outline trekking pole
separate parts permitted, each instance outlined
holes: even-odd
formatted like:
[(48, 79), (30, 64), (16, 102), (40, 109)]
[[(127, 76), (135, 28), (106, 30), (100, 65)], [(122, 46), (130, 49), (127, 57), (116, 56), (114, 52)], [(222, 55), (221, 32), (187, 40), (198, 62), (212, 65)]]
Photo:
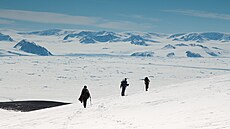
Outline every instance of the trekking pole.
[(145, 90), (145, 81), (146, 80), (142, 79), (144, 81), (143, 90), (144, 92)]
[[(143, 87), (143, 91), (144, 91), (145, 85), (144, 83)], [(144, 80), (144, 79), (143, 78), (143, 80)]]
[(90, 96), (90, 104), (92, 107), (92, 101)]

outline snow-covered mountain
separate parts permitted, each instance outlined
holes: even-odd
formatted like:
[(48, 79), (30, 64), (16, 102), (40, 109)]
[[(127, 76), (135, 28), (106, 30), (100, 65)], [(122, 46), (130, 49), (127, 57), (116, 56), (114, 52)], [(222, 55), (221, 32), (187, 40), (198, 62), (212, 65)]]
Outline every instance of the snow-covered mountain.
[(103, 31), (96, 32), (92, 31), (82, 31), (78, 33), (70, 34), (66, 35), (63, 40), (68, 41), (66, 40), (70, 40), (74, 38), (77, 39), (75, 38), (79, 39), (80, 43), (91, 44), (89, 43), (106, 42), (129, 42), (132, 44), (137, 45), (141, 45), (146, 46), (149, 45), (145, 42), (157, 42), (151, 39), (150, 39), (152, 34), (153, 35), (160, 37), (161, 36), (160, 34), (158, 35), (154, 33), (150, 34), (147, 37), (147, 34), (143, 35), (139, 35), (132, 33), (119, 33)]
[(171, 39), (175, 41), (190, 41), (203, 42), (212, 40), (217, 41), (224, 41), (222, 42), (230, 41), (230, 34), (221, 33), (217, 32), (205, 32), (201, 33), (188, 33), (178, 34), (174, 34), (168, 37)]
[(0, 34), (0, 41), (7, 41), (11, 42), (14, 41), (9, 35), (5, 35), (1, 33)]
[[(198, 57), (230, 57), (229, 45), (230, 39), (229, 34), (225, 33), (212, 32), (198, 33), (186, 33), (169, 35), (165, 34), (138, 32), (120, 32), (98, 31), (81, 31), (54, 29), (38, 31), (27, 32), (9, 31), (1, 31), (1, 33), (7, 34), (12, 37), (15, 41), (12, 41), (13, 45), (4, 41), (0, 42), (2, 53), (9, 51), (13, 52), (12, 48), (13, 48), (16, 42), (20, 42), (21, 40), (26, 39), (29, 41), (36, 42), (37, 45), (43, 46), (49, 50), (56, 55), (110, 55), (141, 56), (152, 55), (150, 57), (195, 57), (190, 55), (198, 54), (201, 56), (195, 56)], [(154, 52), (154, 54), (148, 53), (149, 52)], [(14, 55), (20, 55), (19, 53)]]
[(50, 56), (52, 55), (51, 52), (50, 52), (45, 48), (34, 43), (35, 42), (30, 42), (26, 40), (23, 40), (21, 41), (14, 46), (14, 48), (18, 49), (25, 52), (34, 54), (42, 56)]
[(113, 32), (99, 31), (100, 32), (86, 31), (82, 31), (78, 33), (70, 34), (66, 35), (63, 40), (67, 40), (73, 38), (78, 38), (80, 39), (80, 43), (91, 44), (89, 43), (104, 42), (112, 42), (116, 40), (117, 38), (118, 40), (118, 36)]
[(161, 49), (175, 49), (177, 48), (170, 44), (166, 45)]
[(131, 44), (140, 45), (144, 46), (148, 46), (148, 44), (146, 44), (146, 41), (150, 41), (152, 40), (145, 39), (139, 35), (131, 35), (131, 36), (121, 41), (127, 42), (131, 42)]

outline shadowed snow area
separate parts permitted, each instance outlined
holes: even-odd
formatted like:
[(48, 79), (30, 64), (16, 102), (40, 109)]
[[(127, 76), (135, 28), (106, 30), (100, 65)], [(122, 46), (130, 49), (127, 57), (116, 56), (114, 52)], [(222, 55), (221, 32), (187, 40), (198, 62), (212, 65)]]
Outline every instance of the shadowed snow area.
[(8, 110), (12, 110), (17, 111), (27, 112), (36, 110), (40, 110), (41, 109), (54, 107), (63, 105), (70, 104), (70, 103), (57, 102), (53, 101), (41, 101), (37, 100), (35, 101), (20, 101), (4, 102), (0, 102), (0, 108)]

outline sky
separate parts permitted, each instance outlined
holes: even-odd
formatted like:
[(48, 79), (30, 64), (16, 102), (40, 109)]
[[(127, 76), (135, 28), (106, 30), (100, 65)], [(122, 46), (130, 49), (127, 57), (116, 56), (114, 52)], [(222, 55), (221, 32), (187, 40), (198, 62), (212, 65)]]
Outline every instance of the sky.
[(230, 27), (230, 0), (0, 0), (0, 29), (29, 30), (58, 29), (67, 29), (90, 30), (101, 31), (101, 30), (118, 32), (131, 31), (151, 32), (168, 33), (197, 32), (225, 32), (229, 33)]

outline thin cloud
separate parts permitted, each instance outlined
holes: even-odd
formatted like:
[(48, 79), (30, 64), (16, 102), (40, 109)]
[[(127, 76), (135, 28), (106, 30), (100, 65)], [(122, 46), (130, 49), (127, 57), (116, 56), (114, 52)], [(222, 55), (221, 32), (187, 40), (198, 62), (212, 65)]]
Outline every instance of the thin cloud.
[(191, 10), (163, 10), (163, 12), (176, 13), (189, 16), (199, 17), (206, 18), (219, 19), (226, 20), (230, 20), (230, 16), (229, 14), (225, 14), (215, 13), (203, 11)]
[(147, 17), (140, 15), (130, 15), (120, 14), (120, 16), (131, 18), (138, 19), (138, 20), (142, 20), (150, 22), (158, 22), (161, 20), (158, 18)]
[(24, 11), (20, 10), (2, 10), (4, 9), (0, 10), (0, 17), (3, 18), (17, 20), (28, 21), (42, 23), (51, 23), (64, 24), (81, 25), (88, 25), (97, 23), (97, 21), (101, 18), (93, 17), (78, 16), (74, 16), (68, 15), (55, 13), (45, 12)]
[(152, 22), (159, 22), (161, 20), (157, 18), (145, 17), (141, 15), (132, 15), (129, 17), (132, 17), (138, 19), (144, 20)]
[(121, 30), (144, 30), (153, 28), (153, 26), (149, 25), (145, 25), (131, 22), (123, 21), (119, 21), (115, 22), (107, 22), (99, 24), (96, 26), (103, 28), (117, 29), (118, 31), (118, 29)]
[(11, 24), (16, 23), (14, 21), (10, 20), (6, 20), (0, 19), (0, 24)]
[[(115, 29), (120, 30), (118, 29), (125, 30), (136, 30), (137, 28), (141, 29), (142, 28), (148, 28), (151, 26), (143, 25), (142, 26), (136, 23), (127, 21), (114, 21), (107, 19), (106, 19), (99, 17), (98, 17), (76, 16), (63, 14), (58, 13), (44, 12), (29, 11), (19, 10), (14, 10), (0, 9), (0, 18), (15, 20), (26, 21), (41, 23), (58, 24), (63, 24), (78, 25), (82, 25), (98, 27), (104, 28)], [(2, 21), (2, 23), (7, 23), (6, 21)]]

